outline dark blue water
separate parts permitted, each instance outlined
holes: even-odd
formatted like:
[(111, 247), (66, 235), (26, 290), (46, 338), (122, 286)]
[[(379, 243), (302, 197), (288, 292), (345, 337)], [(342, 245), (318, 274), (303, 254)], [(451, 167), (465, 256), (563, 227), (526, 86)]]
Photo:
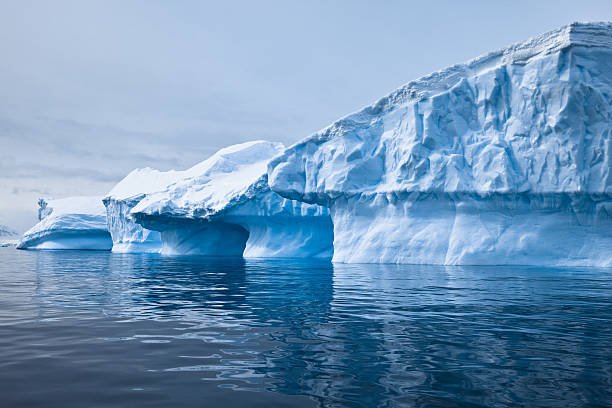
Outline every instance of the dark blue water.
[(0, 247), (0, 406), (122, 407), (157, 406), (246, 407), (251, 406), (346, 407), (612, 407), (612, 269), (553, 269), (506, 267), (439, 267), (248, 261), (217, 261), (191, 257), (164, 258), (150, 255), (124, 255), (90, 252), (27, 252)]

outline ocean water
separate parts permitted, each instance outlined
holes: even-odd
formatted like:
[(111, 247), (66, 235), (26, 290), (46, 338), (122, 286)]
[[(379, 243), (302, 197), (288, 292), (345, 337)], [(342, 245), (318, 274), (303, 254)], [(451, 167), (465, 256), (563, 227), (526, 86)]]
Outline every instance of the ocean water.
[(194, 257), (168, 257), (72, 251), (30, 252), (0, 247), (0, 406), (7, 407), (368, 407), (612, 407), (612, 269), (577, 268), (551, 269), (523, 267), (448, 267), (397, 265), (334, 265), (324, 262), (217, 260)]

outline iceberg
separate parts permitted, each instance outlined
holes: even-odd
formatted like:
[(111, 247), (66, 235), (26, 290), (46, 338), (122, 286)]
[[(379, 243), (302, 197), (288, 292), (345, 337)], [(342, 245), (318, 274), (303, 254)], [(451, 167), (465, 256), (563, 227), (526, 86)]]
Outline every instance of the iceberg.
[(269, 163), (269, 184), (273, 191), (286, 198), (328, 207), (334, 223), (334, 262), (441, 264), (452, 265), (485, 264), (511, 264), (561, 266), (612, 266), (612, 23), (576, 23), (412, 81), (369, 106), (338, 121), (289, 148)]
[(281, 197), (270, 190), (267, 179), (267, 162), (285, 149), (282, 144), (263, 141), (253, 141), (224, 148), (206, 160), (186, 171), (174, 174), (175, 179), (164, 189), (144, 195), (128, 213), (135, 222), (146, 229), (159, 232), (162, 244), (160, 253), (165, 254), (194, 254), (212, 256), (243, 256), (247, 258), (282, 258), (289, 257), (330, 259), (332, 255), (333, 229), (328, 210), (320, 206), (303, 203)]
[(82, 196), (51, 200), (40, 199), (38, 202), (39, 206), (39, 222), (30, 229), (25, 232), (17, 247), (19, 249), (68, 249), (91, 250), (110, 250), (112, 246), (112, 240), (107, 228), (106, 212), (100, 197), (94, 196)]
[(162, 243), (160, 233), (147, 229), (136, 223), (130, 212), (134, 206), (148, 194), (164, 189), (175, 181), (181, 178), (182, 174), (186, 172), (172, 170), (165, 172), (147, 168), (133, 170), (112, 189), (102, 200), (106, 208), (108, 227), (113, 242), (112, 251), (122, 253), (155, 253), (160, 252)]

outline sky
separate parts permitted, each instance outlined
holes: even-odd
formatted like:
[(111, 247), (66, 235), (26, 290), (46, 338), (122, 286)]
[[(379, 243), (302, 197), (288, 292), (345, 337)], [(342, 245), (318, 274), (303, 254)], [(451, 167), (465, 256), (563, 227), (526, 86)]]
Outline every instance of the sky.
[(0, 222), (21, 233), (35, 223), (38, 197), (60, 198), (77, 195), (104, 195), (133, 168), (185, 169), (227, 145), (258, 139), (278, 141), (291, 145), (347, 114), (366, 106), (398, 87), (421, 76), (575, 21), (612, 21), (612, 1), (517, 1), (263, 1), (188, 1), (84, 0), (66, 1), (0, 0), (0, 211)]

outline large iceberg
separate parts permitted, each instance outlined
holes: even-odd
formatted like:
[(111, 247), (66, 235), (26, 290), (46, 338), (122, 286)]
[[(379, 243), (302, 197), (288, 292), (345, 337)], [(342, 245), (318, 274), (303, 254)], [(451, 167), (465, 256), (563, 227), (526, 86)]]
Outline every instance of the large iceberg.
[(285, 149), (282, 144), (263, 141), (254, 141), (224, 148), (205, 161), (182, 173), (163, 190), (146, 194), (130, 211), (130, 215), (144, 228), (160, 232), (162, 244), (161, 254), (196, 254), (214, 256), (234, 256), (276, 258), (283, 257), (318, 258), (329, 259), (332, 255), (333, 230), (330, 216), (326, 209), (320, 206), (302, 203), (281, 197), (270, 190), (267, 180), (267, 162)]
[(286, 150), (269, 164), (269, 183), (272, 190), (289, 199), (328, 206), (334, 225), (334, 261), (434, 264), (504, 264), (612, 266), (612, 25), (608, 23), (575, 23), (543, 35), (432, 74), (409, 83), (362, 110), (341, 119)]
[(112, 246), (112, 241), (107, 228), (106, 212), (100, 196), (84, 196), (50, 200), (41, 199), (38, 201), (39, 207), (39, 222), (29, 230), (25, 232), (17, 247), (19, 249), (69, 249), (92, 250), (110, 250)]

